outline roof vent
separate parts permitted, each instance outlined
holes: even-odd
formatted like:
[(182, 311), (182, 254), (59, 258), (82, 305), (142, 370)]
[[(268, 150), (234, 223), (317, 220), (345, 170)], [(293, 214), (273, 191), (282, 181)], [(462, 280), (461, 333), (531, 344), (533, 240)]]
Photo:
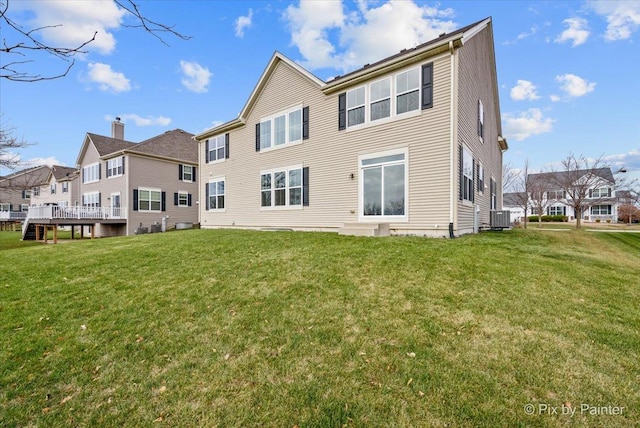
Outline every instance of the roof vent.
[(402, 53), (406, 51), (408, 49), (404, 48), (402, 49), (401, 49), (400, 53)]
[(440, 34), (439, 37), (442, 37), (446, 35), (448, 33), (444, 32)]
[(365, 68), (369, 67), (370, 64), (368, 63), (364, 65), (363, 68)]

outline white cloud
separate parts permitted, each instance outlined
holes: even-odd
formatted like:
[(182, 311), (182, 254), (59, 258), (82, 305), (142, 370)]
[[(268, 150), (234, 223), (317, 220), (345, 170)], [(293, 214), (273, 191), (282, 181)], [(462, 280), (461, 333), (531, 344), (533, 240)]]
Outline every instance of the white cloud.
[(47, 1), (26, 1), (14, 2), (19, 9), (31, 11), (34, 16), (24, 23), (30, 28), (47, 27), (37, 32), (49, 43), (56, 44), (62, 47), (75, 48), (91, 39), (97, 31), (95, 40), (82, 49), (95, 50), (103, 54), (112, 53), (115, 48), (116, 41), (111, 31), (120, 28), (124, 15), (128, 13), (111, 1), (91, 0), (78, 1), (58, 0), (49, 0)]
[[(133, 113), (126, 114), (118, 115), (124, 123), (126, 123), (131, 120), (135, 125), (139, 127), (154, 126), (167, 126), (171, 123), (171, 119), (163, 116), (159, 116), (155, 117), (152, 116), (142, 117), (137, 114)], [(106, 115), (105, 120), (110, 122), (114, 120), (114, 116)]]
[(531, 136), (551, 132), (553, 127), (554, 120), (550, 118), (545, 118), (541, 110), (536, 108), (533, 108), (519, 114), (518, 116), (508, 113), (503, 114), (503, 121), (505, 134), (508, 139), (514, 139), (517, 141), (521, 141)]
[(628, 39), (640, 26), (640, 2), (634, 1), (593, 0), (586, 3), (598, 14), (605, 17), (608, 25), (604, 37), (607, 41), (612, 41)]
[(208, 91), (208, 86), (212, 77), (212, 73), (206, 68), (195, 62), (190, 62), (182, 60), (180, 62), (181, 71), (184, 75), (181, 81), (184, 86), (190, 91), (198, 93), (204, 93)]
[(574, 98), (583, 96), (595, 89), (596, 83), (594, 82), (590, 82), (580, 77), (573, 74), (564, 74), (566, 75), (556, 76), (556, 81), (561, 84), (560, 89), (566, 93), (570, 97)]
[(235, 24), (235, 33), (236, 37), (244, 38), (244, 32), (245, 28), (251, 28), (252, 24), (252, 20), (253, 12), (250, 8), (247, 16), (241, 16), (236, 19)]
[(537, 94), (536, 87), (532, 82), (524, 80), (518, 80), (516, 86), (511, 89), (510, 94), (511, 98), (516, 101), (529, 100), (535, 100), (540, 98)]
[(553, 102), (559, 102), (561, 99), (562, 98), (557, 95), (554, 94), (550, 96), (550, 100)]
[(11, 159), (19, 161), (19, 169), (25, 169), (45, 165), (49, 166), (58, 165), (65, 165), (54, 156), (44, 157), (36, 157), (24, 160), (22, 160), (20, 154), (10, 153)]
[(563, 43), (568, 41), (572, 41), (572, 46), (575, 47), (585, 43), (590, 34), (588, 27), (588, 22), (584, 18), (569, 18), (564, 20), (563, 23), (569, 27), (559, 35), (555, 40), (556, 43)]
[(404, 48), (409, 48), (437, 37), (441, 33), (455, 30), (457, 25), (448, 19), (454, 14), (452, 10), (418, 6), (412, 1), (390, 0), (377, 7), (370, 7), (367, 1), (358, 2), (359, 9), (345, 14), (342, 2), (326, 2), (301, 0), (298, 6), (290, 5), (283, 16), (289, 25), (293, 44), (297, 46), (304, 59), (303, 66), (312, 69), (329, 67), (347, 71), (378, 60), (397, 52)]
[(110, 90), (117, 93), (130, 91), (131, 87), (130, 82), (123, 73), (113, 71), (110, 65), (101, 63), (88, 63), (88, 74), (90, 81), (94, 82), (99, 84), (99, 88), (104, 91), (108, 91)]

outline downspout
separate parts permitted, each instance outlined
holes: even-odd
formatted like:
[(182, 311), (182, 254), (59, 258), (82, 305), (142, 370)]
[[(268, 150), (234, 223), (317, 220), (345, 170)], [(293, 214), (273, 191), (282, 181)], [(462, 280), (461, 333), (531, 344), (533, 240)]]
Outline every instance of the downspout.
[(454, 132), (455, 128), (454, 124), (455, 118), (455, 89), (456, 79), (454, 78), (455, 68), (454, 56), (455, 52), (453, 41), (449, 41), (450, 63), (450, 121), (450, 176), (450, 205), (449, 228), (449, 237), (454, 239), (454, 223), (455, 217), (454, 213), (455, 207), (455, 163), (455, 136)]

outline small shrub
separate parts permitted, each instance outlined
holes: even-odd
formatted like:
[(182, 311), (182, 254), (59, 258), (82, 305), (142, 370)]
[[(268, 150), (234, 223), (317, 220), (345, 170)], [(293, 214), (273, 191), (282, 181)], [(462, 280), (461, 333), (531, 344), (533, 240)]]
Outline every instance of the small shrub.
[(599, 218), (595, 220), (597, 222), (595, 223), (600, 223), (601, 221)]
[(611, 223), (611, 219), (607, 219), (606, 221), (607, 223)]
[[(568, 221), (568, 217), (563, 215), (543, 215), (542, 218), (542, 222), (566, 222)], [(530, 216), (529, 218), (529, 222), (538, 222), (538, 216)]]

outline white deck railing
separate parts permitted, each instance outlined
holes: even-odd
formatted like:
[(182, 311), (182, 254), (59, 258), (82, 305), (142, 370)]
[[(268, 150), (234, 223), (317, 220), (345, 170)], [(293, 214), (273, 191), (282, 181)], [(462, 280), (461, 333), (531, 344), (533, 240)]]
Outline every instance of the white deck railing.
[(30, 206), (27, 217), (31, 220), (42, 219), (94, 219), (98, 220), (115, 219), (125, 219), (127, 211), (125, 207), (83, 207), (79, 206), (69, 207), (53, 206)]
[(26, 212), (18, 211), (0, 211), (0, 221), (18, 221), (23, 220), (26, 218), (27, 214)]

